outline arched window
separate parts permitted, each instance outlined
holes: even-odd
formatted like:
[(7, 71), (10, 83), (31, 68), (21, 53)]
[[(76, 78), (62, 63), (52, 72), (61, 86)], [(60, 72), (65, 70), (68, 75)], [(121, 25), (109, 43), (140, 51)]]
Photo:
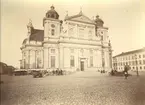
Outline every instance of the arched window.
[(53, 29), (51, 29), (51, 35), (54, 36), (55, 34), (55, 30)]
[(49, 18), (50, 16), (48, 13), (47, 17)]
[(51, 18), (54, 18), (54, 14), (53, 15), (52, 13)]

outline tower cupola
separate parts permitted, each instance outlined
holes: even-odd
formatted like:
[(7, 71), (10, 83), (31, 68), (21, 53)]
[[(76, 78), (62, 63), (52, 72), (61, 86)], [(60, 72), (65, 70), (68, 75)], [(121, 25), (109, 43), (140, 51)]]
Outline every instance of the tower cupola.
[(96, 25), (100, 27), (103, 27), (104, 22), (103, 21), (103, 20), (99, 18), (99, 15), (97, 15), (95, 21)]
[(59, 19), (59, 15), (58, 14), (55, 10), (55, 7), (53, 5), (50, 7), (50, 11), (49, 9), (46, 14), (46, 18), (48, 18)]

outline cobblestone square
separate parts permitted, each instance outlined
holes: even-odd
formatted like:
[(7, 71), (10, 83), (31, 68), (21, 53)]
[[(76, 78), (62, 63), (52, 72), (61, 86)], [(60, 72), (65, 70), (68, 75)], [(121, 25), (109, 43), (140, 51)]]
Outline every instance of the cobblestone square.
[(34, 78), (31, 76), (2, 76), (2, 78), (1, 78), (4, 82), (1, 86), (1, 105), (145, 105), (145, 75), (141, 75), (138, 77), (134, 74), (135, 75), (129, 77), (127, 80), (122, 77), (113, 77), (106, 74), (100, 74), (96, 72), (78, 72), (71, 75), (59, 76), (49, 76), (42, 78)]

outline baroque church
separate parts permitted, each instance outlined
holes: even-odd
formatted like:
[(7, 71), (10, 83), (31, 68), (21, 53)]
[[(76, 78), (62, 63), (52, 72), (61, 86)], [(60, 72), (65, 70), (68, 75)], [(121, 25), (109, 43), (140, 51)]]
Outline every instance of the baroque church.
[(97, 14), (96, 19), (90, 20), (81, 10), (78, 14), (71, 16), (66, 15), (64, 20), (59, 20), (59, 15), (56, 11), (54, 6), (50, 6), (50, 10), (47, 11), (46, 15), (43, 19), (43, 24), (44, 30), (37, 29), (33, 26), (31, 20), (27, 25), (27, 27), (28, 31), (27, 36), (24, 40), (21, 47), (22, 54), (22, 58), (20, 61), (20, 68), (22, 69), (31, 70), (35, 69), (46, 70), (51, 70), (60, 69), (68, 71), (89, 71), (93, 70), (96, 71), (101, 70), (110, 71), (112, 67), (112, 52), (111, 45), (108, 34), (108, 28), (103, 26), (104, 23), (102, 19), (101, 20)]

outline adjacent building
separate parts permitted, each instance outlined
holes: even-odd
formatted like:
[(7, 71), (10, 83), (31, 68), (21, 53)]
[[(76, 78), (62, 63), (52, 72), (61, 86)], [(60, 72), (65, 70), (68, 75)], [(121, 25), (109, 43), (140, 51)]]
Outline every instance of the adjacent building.
[(79, 70), (83, 71), (86, 70), (107, 70), (105, 71), (111, 70), (112, 66), (112, 53), (111, 44), (109, 40), (108, 32), (108, 28), (103, 26), (104, 23), (102, 19), (100, 19), (98, 15), (97, 15), (95, 20), (92, 20), (85, 16), (81, 10), (78, 14), (72, 16), (68, 16), (68, 13), (66, 16), (64, 20), (59, 20), (59, 14), (55, 11), (55, 7), (51, 6), (49, 11), (46, 14), (43, 20), (43, 25), (44, 29), (42, 30), (34, 28), (32, 22), (30, 21), (27, 26), (28, 30), (27, 36), (24, 40), (22, 44), (21, 50), (22, 52), (22, 58), (20, 61), (20, 68), (23, 69), (40, 69), (51, 70), (59, 68), (59, 69), (72, 71)]
[(113, 69), (116, 70), (123, 71), (124, 69), (124, 65), (126, 64), (130, 66), (131, 70), (136, 71), (136, 70), (141, 71), (145, 71), (145, 46), (144, 48), (131, 51), (126, 52), (122, 52), (122, 53), (117, 55), (113, 57)]

